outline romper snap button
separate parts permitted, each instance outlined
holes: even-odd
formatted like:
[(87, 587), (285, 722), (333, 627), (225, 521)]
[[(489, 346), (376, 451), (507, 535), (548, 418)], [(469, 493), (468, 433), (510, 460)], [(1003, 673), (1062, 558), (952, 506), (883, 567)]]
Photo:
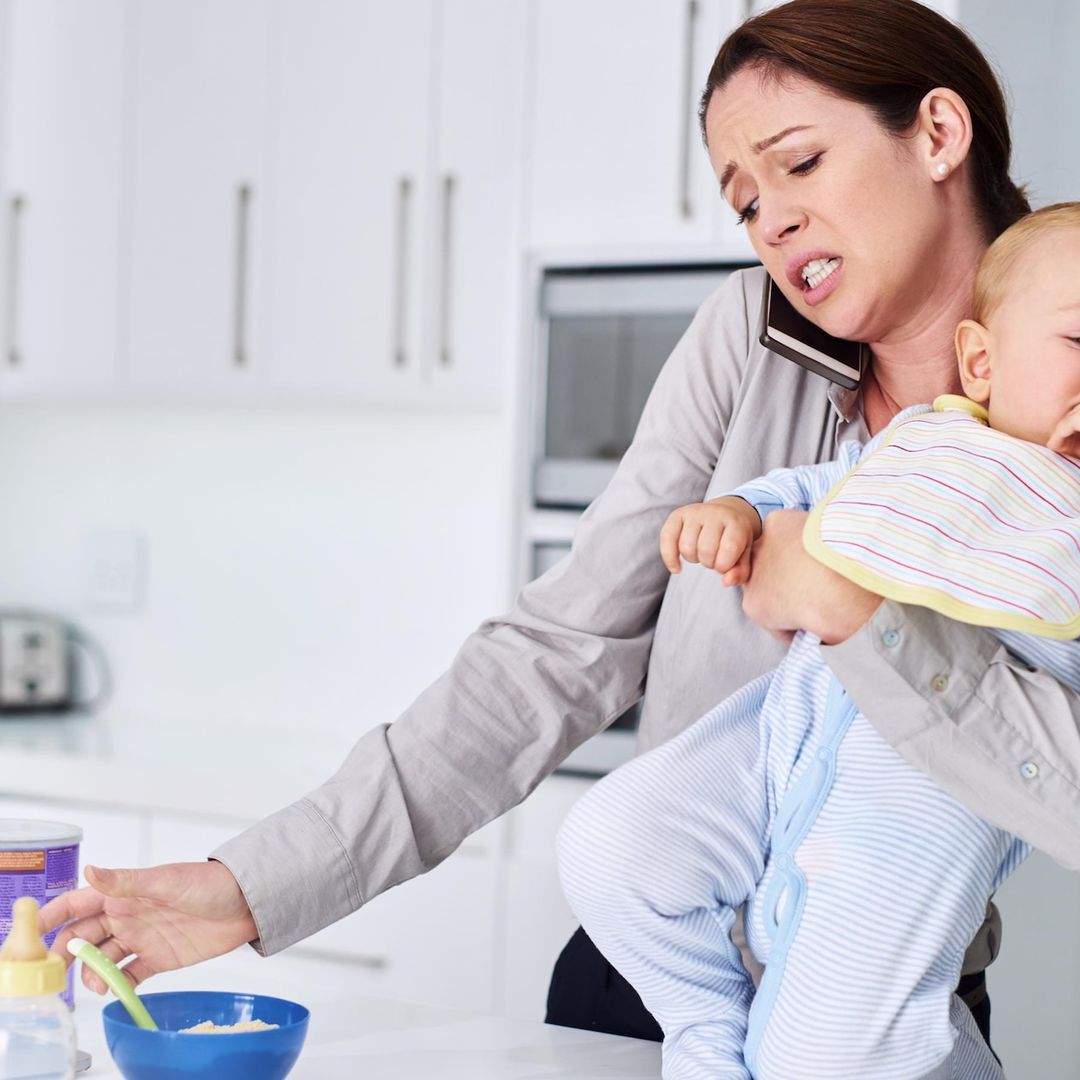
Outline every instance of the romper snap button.
[(900, 642), (900, 633), (895, 629), (887, 629), (882, 636), (882, 640), (886, 647), (894, 647)]
[(1038, 775), (1039, 771), (1038, 765), (1031, 761), (1024, 761), (1019, 768), (1021, 776), (1026, 779), (1033, 779)]
[(934, 676), (930, 683), (931, 687), (935, 692), (942, 693), (948, 688), (949, 682), (948, 676), (943, 674), (939, 674)]

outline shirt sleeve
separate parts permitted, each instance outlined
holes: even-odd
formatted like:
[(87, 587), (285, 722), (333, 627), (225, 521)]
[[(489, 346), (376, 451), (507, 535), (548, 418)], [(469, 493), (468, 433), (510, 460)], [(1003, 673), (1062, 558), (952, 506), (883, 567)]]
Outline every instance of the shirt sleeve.
[(648, 400), (633, 441), (608, 488), (582, 516), (568, 557), (522, 590), (509, 613), (485, 621), (466, 641), (451, 666), (401, 717), (362, 736), (336, 774), (314, 792), (255, 825), (211, 854), (236, 876), (258, 926), (258, 951), (271, 954), (339, 919), (388, 888), (435, 866), (476, 830), (518, 803), (577, 746), (606, 726), (641, 696), (656, 619), (669, 577), (659, 555), (658, 533), (668, 514), (678, 506), (702, 500), (713, 475), (750, 348), (745, 276), (736, 273), (705, 303), (662, 370)]
[(832, 490), (856, 464), (862, 453), (858, 443), (847, 441), (840, 445), (837, 458), (828, 462), (791, 468), (774, 469), (764, 476), (734, 489), (729, 494), (743, 499), (754, 507), (763, 522), (769, 513), (778, 509), (798, 509), (807, 511)]
[(1069, 870), (1080, 870), (1080, 696), (1045, 670), (1016, 659), (994, 635), (983, 629), (951, 620), (929, 609), (885, 600), (864, 627), (844, 643), (820, 647), (828, 665), (879, 733), (902, 755), (972, 811), (1044, 851)]

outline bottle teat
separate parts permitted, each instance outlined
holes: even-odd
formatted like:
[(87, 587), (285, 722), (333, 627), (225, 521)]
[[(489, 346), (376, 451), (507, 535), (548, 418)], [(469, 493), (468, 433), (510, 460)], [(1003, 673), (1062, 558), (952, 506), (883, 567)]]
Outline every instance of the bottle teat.
[(30, 897), (16, 899), (12, 909), (13, 921), (12, 929), (0, 949), (0, 997), (20, 997), (60, 993), (66, 988), (66, 971), (63, 960), (57, 955), (49, 952), (38, 930), (38, 902)]

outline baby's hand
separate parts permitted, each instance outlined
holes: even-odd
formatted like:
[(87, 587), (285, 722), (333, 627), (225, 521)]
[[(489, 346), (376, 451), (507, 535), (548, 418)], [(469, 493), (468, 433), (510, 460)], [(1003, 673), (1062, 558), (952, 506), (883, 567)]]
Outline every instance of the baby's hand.
[(721, 573), (724, 585), (742, 585), (749, 579), (752, 542), (761, 534), (761, 521), (756, 509), (739, 497), (727, 496), (704, 503), (692, 504), (675, 510), (665, 522), (660, 535), (660, 549), (662, 560), (671, 573), (679, 573), (681, 568), (680, 556), (688, 562), (697, 563)]
[(1050, 450), (1073, 457), (1080, 458), (1080, 406), (1076, 406), (1067, 413), (1053, 431), (1048, 441), (1047, 445)]

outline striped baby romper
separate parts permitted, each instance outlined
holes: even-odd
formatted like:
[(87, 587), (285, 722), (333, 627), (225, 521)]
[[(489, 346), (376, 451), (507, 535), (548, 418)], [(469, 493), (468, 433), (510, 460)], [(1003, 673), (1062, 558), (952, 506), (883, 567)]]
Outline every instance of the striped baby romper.
[[(801, 633), (781, 666), (730, 696), (675, 739), (609, 775), (580, 800), (559, 833), (560, 870), (567, 897), (590, 937), (636, 988), (664, 1030), (664, 1080), (1000, 1080), (1004, 1075), (954, 992), (965, 949), (981, 923), (989, 896), (1028, 853), (1028, 845), (967, 811), (906, 762), (878, 736), (827, 669), (813, 636)], [(903, 422), (931, 412), (923, 405), (906, 411), (864, 448), (846, 443), (837, 462), (774, 473), (735, 491), (765, 514), (779, 507), (810, 509)], [(1080, 690), (1080, 649), (1073, 642), (1004, 629), (997, 634), (1011, 653)], [(757, 993), (729, 936), (735, 912), (746, 903), (748, 942), (767, 970)]]

